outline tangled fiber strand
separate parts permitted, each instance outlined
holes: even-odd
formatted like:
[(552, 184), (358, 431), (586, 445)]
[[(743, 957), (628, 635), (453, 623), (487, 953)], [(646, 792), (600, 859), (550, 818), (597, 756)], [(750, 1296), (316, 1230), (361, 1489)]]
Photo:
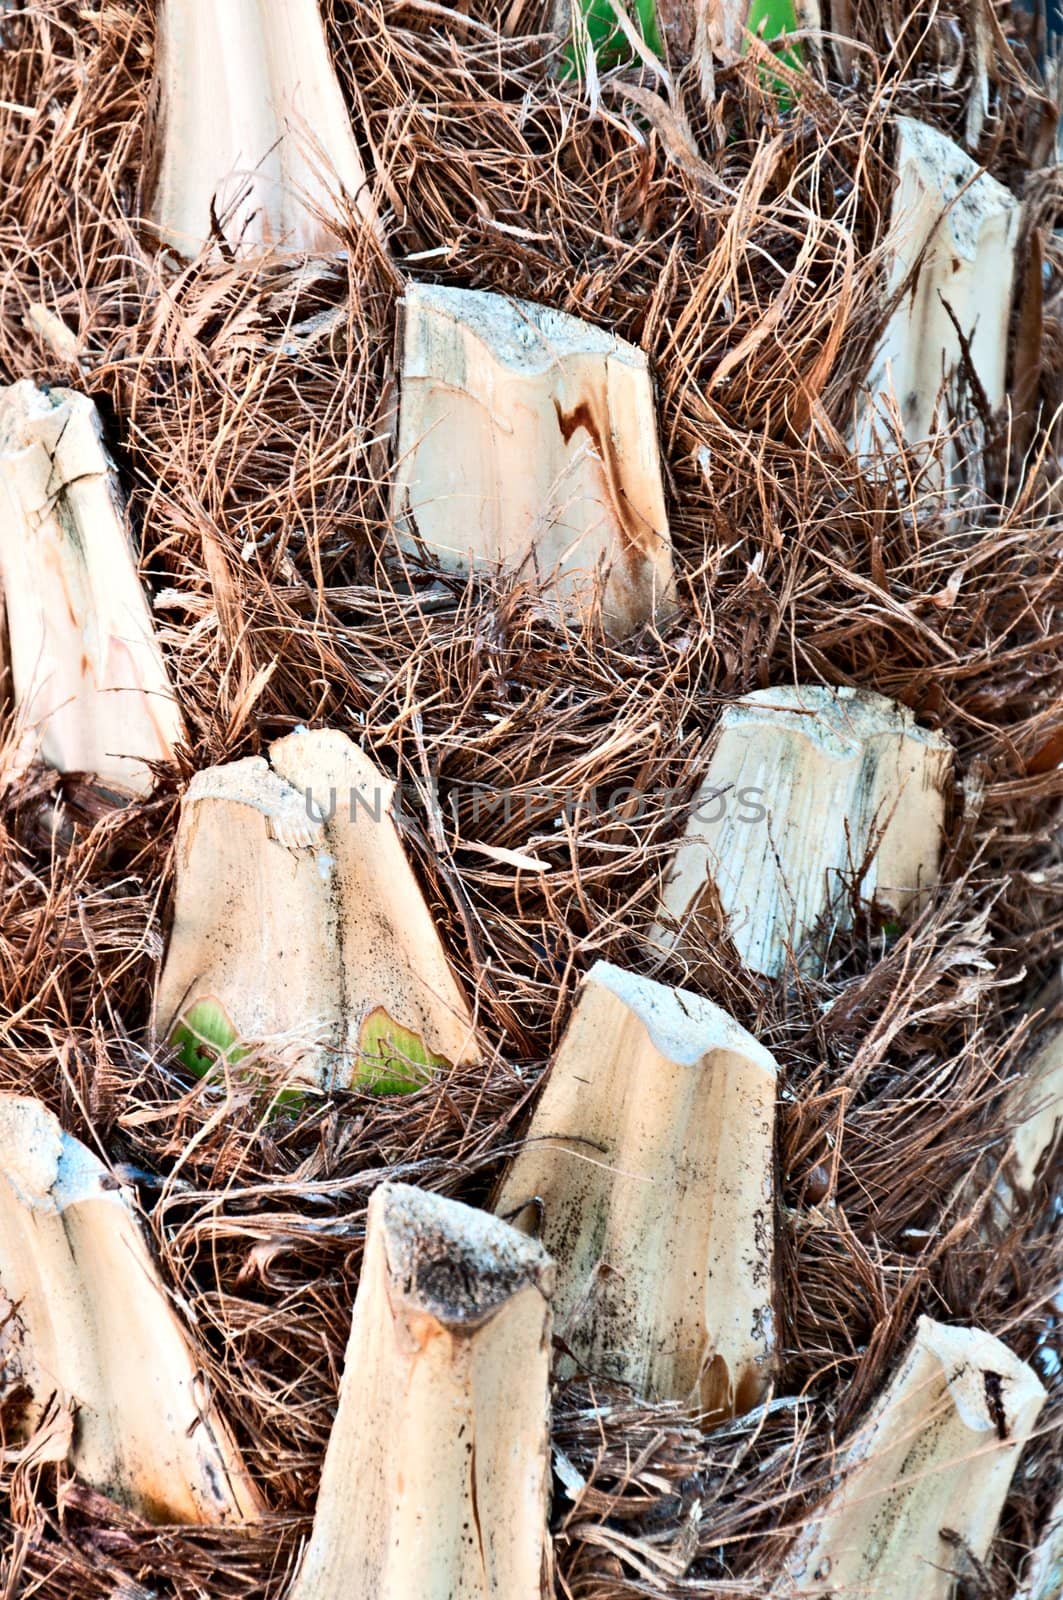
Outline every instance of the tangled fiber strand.
[[(151, 1032), (151, 995), (164, 944), (178, 788), (170, 773), (152, 800), (114, 811), (86, 782), (35, 770), (0, 795), (0, 1088), (37, 1093), (140, 1190), (165, 1278), (186, 1315), (204, 1372), (275, 1515), (263, 1531), (154, 1530), (56, 1470), (8, 1458), (2, 1481), (7, 1592), (59, 1597), (279, 1596), (308, 1529), (357, 1287), (368, 1193), (389, 1176), (482, 1202), (523, 1122), (581, 973), (600, 955), (682, 982), (683, 966), (650, 964), (645, 943), (659, 879), (723, 701), (763, 685), (800, 681), (855, 684), (895, 697), (953, 740), (959, 760), (943, 879), (916, 922), (900, 932), (863, 901), (855, 863), (853, 930), (835, 934), (822, 972), (769, 984), (745, 972), (725, 943), (693, 951), (699, 986), (763, 1038), (781, 1065), (778, 1235), (783, 1366), (768, 1410), (706, 1435), (693, 1416), (585, 1381), (561, 1385), (555, 1402), (557, 1593), (581, 1600), (637, 1595), (766, 1596), (785, 1537), (822, 1490), (831, 1453), (881, 1384), (921, 1312), (981, 1324), (1038, 1366), (1052, 1398), (1013, 1488), (990, 1576), (1003, 1595), (1047, 1513), (1063, 1403), (1053, 1301), (1063, 1273), (1053, 1209), (1059, 1176), (1046, 1172), (1008, 1237), (986, 1244), (979, 1161), (1004, 1148), (1003, 1094), (1036, 1041), (1027, 1008), (1058, 965), (1063, 925), (1058, 825), (1063, 725), (1058, 407), (1063, 399), (1063, 262), (1051, 232), (1062, 203), (1049, 163), (1052, 119), (1019, 18), (997, 9), (978, 53), (947, 10), (854, 1), (844, 73), (831, 52), (793, 82), (795, 108), (785, 114), (757, 56), (718, 72), (708, 105), (698, 60), (603, 74), (595, 93), (552, 77), (541, 5), (447, 13), (417, 0), (331, 5), (331, 40), (390, 231), (391, 260), (348, 219), (346, 254), (305, 262), (156, 259), (136, 223), (153, 44), (151, 8), (122, 0), (84, 6), (41, 0), (0, 20), (0, 371), (86, 388), (103, 412), (189, 733), (184, 772), (252, 753), (303, 721), (345, 728), (402, 784), (404, 832), (456, 966), (473, 994), (491, 1061), (395, 1102), (353, 1093), (280, 1114), (250, 1076), (193, 1086)], [(639, 341), (652, 356), (683, 615), (669, 631), (610, 646), (592, 625), (561, 636), (524, 581), (462, 583), (404, 571), (387, 534), (387, 481), (395, 303), (405, 274), (541, 299)], [(945, 503), (924, 460), (906, 451), (868, 471), (845, 450), (848, 417), (886, 307), (881, 272), (891, 182), (889, 116), (907, 109), (961, 139), (980, 71), (992, 91), (978, 156), (1029, 203), (1011, 373), (1026, 410), (994, 420), (984, 484), (960, 505)], [(61, 361), (25, 321), (41, 303), (77, 334), (81, 359)], [(534, 856), (547, 870), (519, 871), (497, 851)]]

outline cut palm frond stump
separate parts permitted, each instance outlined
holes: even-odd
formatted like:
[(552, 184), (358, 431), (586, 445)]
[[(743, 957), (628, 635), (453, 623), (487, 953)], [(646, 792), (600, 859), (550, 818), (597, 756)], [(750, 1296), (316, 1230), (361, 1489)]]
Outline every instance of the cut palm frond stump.
[(184, 727), (157, 641), (126, 525), (116, 471), (104, 448), (99, 414), (89, 398), (72, 390), (39, 387), (25, 379), (0, 392), (0, 567), (16, 710), (23, 733), (21, 761), (27, 763), (37, 754), (62, 773), (85, 772), (120, 795), (149, 793), (153, 780), (149, 764), (171, 762)]
[(717, 1006), (696, 994), (667, 987), (600, 961), (585, 978), (522, 1148), (506, 1175), (494, 1207), (499, 1215), (536, 1234), (557, 1263), (556, 1317), (560, 1334), (580, 1369), (628, 1383), (642, 1396), (688, 1402), (716, 1418), (744, 1411), (762, 1400), (770, 1378), (775, 1341), (773, 1307), (773, 1141), (777, 1067), (769, 1052)]
[(549, 1480), (549, 1382), (552, 1264), (539, 1245), (487, 1214), (405, 1185), (385, 1183), (371, 1197), (365, 1253), (335, 1421), (328, 1446), (312, 1536), (290, 1596), (297, 1600), (540, 1600), (550, 1567), (547, 1527)]
[(947, 740), (919, 726), (908, 710), (872, 693), (808, 685), (758, 691), (724, 708), (717, 737), (683, 840), (665, 877), (654, 943), (683, 955), (704, 932), (728, 934), (748, 968), (773, 977), (782, 972), (793, 954), (803, 966), (815, 963), (815, 947), (807, 942), (829, 912), (835, 928), (847, 925), (850, 910), (843, 879), (862, 875), (861, 892), (904, 916), (936, 880), (952, 755)]
[(278, 1066), (284, 1080), (326, 1089), (361, 1083), (381, 1091), (414, 1089), (442, 1068), (479, 1059), (472, 1019), (407, 856), (393, 814), (396, 787), (343, 733), (321, 730), (297, 732), (271, 745), (269, 762), (257, 756), (196, 774), (183, 799), (176, 849), (177, 880), (173, 927), (158, 990), (156, 1014), (159, 1033), (178, 1042), (188, 1065), (202, 1071), (219, 1059), (235, 1064), (253, 1047)]
[(345, 201), (374, 227), (378, 221), (343, 95), (330, 56), (319, 0), (159, 0), (153, 138), (147, 161), (145, 215), (155, 235), (185, 256), (196, 256), (206, 243), (220, 239), (230, 253), (253, 254), (277, 248), (323, 253), (338, 248), (342, 234), (337, 218)]
[(1031, 1433), (1047, 1396), (1035, 1373), (996, 1339), (976, 1329), (946, 1326), (923, 1316), (904, 1362), (840, 1459), (841, 1484), (824, 1505), (813, 1509), (776, 1593), (825, 1600), (863, 1594), (878, 1600), (948, 1600), (953, 1593), (956, 1548), (984, 1561), (1021, 1452)]
[[(958, 387), (966, 354), (983, 403), (994, 411), (1004, 400), (1009, 322), (1021, 209), (1010, 192), (939, 131), (910, 117), (896, 119), (896, 168), (898, 176), (891, 218), (892, 253), (886, 291), (898, 301), (878, 348), (867, 382), (869, 397), (854, 439), (858, 449), (870, 450), (876, 440), (887, 446), (901, 439), (916, 447), (949, 424), (960, 400)], [(957, 449), (950, 444), (947, 458), (950, 474), (958, 469)]]
[(37, 1100), (2, 1094), (0, 1098), (0, 1397), (6, 1414), (20, 1417), (18, 1430), (28, 1460), (68, 1461), (79, 1478), (154, 1522), (218, 1524), (259, 1517), (263, 1508), (226, 1426), (213, 1407), (191, 1347), (152, 1262), (132, 1197), (87, 1148), (63, 1132), (56, 1118)]
[(1009, 1122), (1014, 1124), (1007, 1177), (1009, 1184), (1019, 1196), (1029, 1193), (1046, 1157), (1057, 1149), (1063, 1125), (1063, 1029), (1057, 1025), (1026, 1067), (1006, 1100), (1003, 1110)]
[[(992, 1149), (978, 1165), (973, 1176), (973, 1185), (983, 1187), (998, 1167), (1000, 1171), (990, 1198), (989, 1217), (998, 1231), (1006, 1232), (1016, 1221), (1037, 1180), (1058, 1151), (1063, 1130), (1063, 1028), (1058, 1021), (1042, 1031), (1030, 1059), (1026, 1061), (1002, 1101), (1001, 1118), (1010, 1135), (1001, 1160), (1001, 1152)], [(1049, 1010), (1058, 996), (1058, 984), (1041, 998)]]
[(546, 307), (483, 292), (410, 284), (403, 300), (398, 360), (400, 394), (393, 518), (405, 548), (451, 573), (503, 570), (523, 574), (554, 611), (579, 618), (599, 598), (608, 631), (622, 637), (648, 621), (665, 622), (674, 609), (672, 559), (659, 462), (652, 381), (644, 352), (589, 323)]

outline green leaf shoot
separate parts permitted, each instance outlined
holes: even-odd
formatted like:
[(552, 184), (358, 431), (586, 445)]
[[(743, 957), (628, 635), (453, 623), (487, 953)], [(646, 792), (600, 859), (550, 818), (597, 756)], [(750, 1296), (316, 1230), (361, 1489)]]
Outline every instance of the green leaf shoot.
[(179, 1018), (170, 1035), (170, 1043), (176, 1049), (185, 1068), (196, 1076), (202, 1077), (221, 1060), (233, 1066), (247, 1055), (247, 1050), (239, 1045), (235, 1029), (226, 1011), (217, 1000), (207, 999), (196, 1002)]
[[(746, 25), (749, 32), (767, 41), (790, 34), (798, 29), (795, 0), (751, 0)], [(772, 88), (778, 99), (780, 110), (787, 110), (792, 105), (783, 81), (764, 71), (761, 76), (762, 86)], [(777, 58), (785, 65), (799, 71), (804, 65), (802, 50), (798, 42), (782, 50)]]
[[(586, 38), (591, 42), (599, 68), (605, 69), (630, 62), (633, 54), (629, 41), (617, 23), (615, 6), (609, 0), (573, 0), (573, 35), (566, 46), (561, 75), (565, 79), (582, 76)], [(633, 20), (642, 39), (655, 55), (664, 56), (664, 46), (657, 21), (656, 0), (635, 0)]]
[(410, 1093), (424, 1086), (442, 1069), (450, 1064), (446, 1059), (431, 1052), (417, 1034), (394, 1021), (383, 1007), (377, 1007), (364, 1018), (359, 1035), (359, 1058), (351, 1085), (382, 1095)]

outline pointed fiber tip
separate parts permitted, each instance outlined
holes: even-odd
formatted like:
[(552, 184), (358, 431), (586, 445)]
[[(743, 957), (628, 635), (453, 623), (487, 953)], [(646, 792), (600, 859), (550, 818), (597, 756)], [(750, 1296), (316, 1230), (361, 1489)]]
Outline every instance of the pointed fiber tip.
[(554, 1288), (554, 1263), (538, 1243), (490, 1214), (412, 1186), (384, 1182), (373, 1194), (369, 1207), (369, 1229), (382, 1231), (389, 1276), (396, 1296), (454, 1332), (471, 1332), (486, 1323), (505, 1303), (530, 1286), (548, 1300)]

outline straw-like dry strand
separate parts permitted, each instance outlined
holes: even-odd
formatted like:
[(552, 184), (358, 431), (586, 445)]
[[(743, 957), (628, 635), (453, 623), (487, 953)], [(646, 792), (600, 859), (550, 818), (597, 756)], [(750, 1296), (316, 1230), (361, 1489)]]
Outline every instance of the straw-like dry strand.
[(507, 1172), (494, 1206), (498, 1214), (538, 1236), (557, 1264), (556, 1317), (564, 1349), (580, 1369), (630, 1384), (636, 1393), (657, 1400), (681, 1399), (716, 1417), (747, 1410), (765, 1397), (774, 1356), (772, 1176), (776, 1067), (769, 1053), (720, 1009), (693, 993), (672, 989), (598, 961), (582, 985), (521, 1150)]
[[(203, 258), (183, 272), (141, 237), (143, 140), (153, 61), (153, 7), (44, 0), (6, 14), (0, 64), (0, 364), (5, 374), (84, 387), (105, 415), (189, 736), (190, 771), (257, 755), (300, 723), (345, 729), (402, 790), (400, 831), (484, 1040), (484, 1063), (441, 1075), (413, 1097), (334, 1093), (279, 1112), (250, 1069), (194, 1083), (165, 1048), (149, 1051), (152, 992), (170, 915), (176, 798), (166, 781), (149, 801), (119, 810), (85, 782), (35, 769), (5, 789), (0, 814), (0, 1087), (41, 1096), (138, 1186), (164, 1279), (184, 1298), (195, 1357), (275, 1511), (267, 1530), (155, 1530), (51, 1468), (3, 1465), (4, 1561), (41, 1600), (107, 1600), (148, 1587), (181, 1600), (280, 1600), (308, 1534), (358, 1285), (368, 1194), (389, 1177), (482, 1205), (525, 1130), (536, 1080), (562, 1035), (577, 978), (599, 958), (697, 987), (766, 1044), (777, 1062), (779, 1362), (773, 1407), (708, 1432), (684, 1409), (602, 1382), (561, 1382), (554, 1397), (556, 1590), (565, 1600), (769, 1596), (781, 1548), (830, 1489), (833, 1438), (848, 1439), (908, 1345), (921, 1312), (1000, 1335), (1052, 1391), (1004, 1509), (988, 1577), (1008, 1595), (1051, 1514), (1062, 1402), (1054, 1296), (1063, 1273), (1052, 1169), (1043, 1167), (1007, 1236), (985, 1244), (982, 1201), (956, 1199), (960, 1180), (1009, 1138), (1001, 1101), (1027, 1047), (1029, 1009), (1058, 962), (1063, 915), (1056, 830), (1063, 750), (1059, 455), (1063, 365), (1061, 189), (1051, 162), (1055, 121), (1017, 10), (984, 10), (989, 46), (967, 54), (969, 16), (887, 0), (852, 0), (843, 25), (849, 60), (791, 74), (756, 57), (714, 69), (714, 100), (705, 103), (701, 60), (669, 45), (668, 80), (639, 64), (580, 84), (552, 72), (544, 5), (440, 12), (427, 0), (326, 0), (329, 47), (403, 274), (566, 310), (645, 350), (656, 379), (662, 473), (680, 609), (673, 623), (616, 645), (578, 627), (560, 635), (527, 578), (421, 576), (399, 562), (390, 515), (396, 274), (355, 216), (339, 224), (346, 251), (303, 260)], [(908, 925), (855, 892), (814, 973), (765, 983), (707, 935), (658, 973), (646, 956), (659, 875), (681, 836), (725, 700), (800, 681), (874, 689), (950, 740), (958, 783), (937, 885)], [(1015, 425), (991, 421), (985, 469), (958, 505), (937, 492), (945, 436), (863, 471), (844, 448), (856, 401), (886, 321), (894, 115), (913, 115), (960, 144), (983, 64), (992, 107), (975, 155), (1025, 206), (1011, 344)], [(27, 315), (42, 305), (76, 340), (64, 356)]]

